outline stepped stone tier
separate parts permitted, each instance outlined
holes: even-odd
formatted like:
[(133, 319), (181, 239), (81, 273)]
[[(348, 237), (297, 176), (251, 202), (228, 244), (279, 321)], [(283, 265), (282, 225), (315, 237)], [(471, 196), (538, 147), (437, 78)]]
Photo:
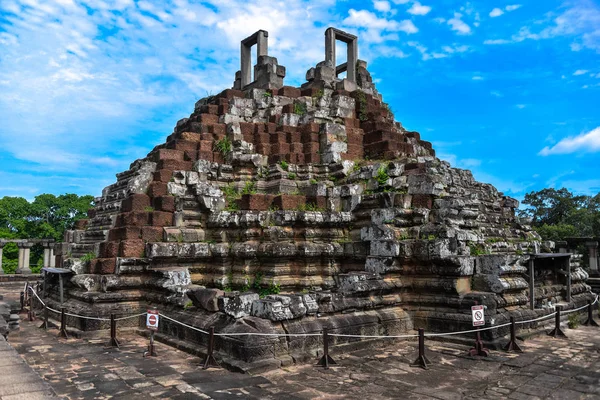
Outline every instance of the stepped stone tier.
[[(57, 248), (57, 264), (73, 270), (65, 308), (91, 316), (130, 312), (154, 305), (173, 318), (202, 329), (214, 327), (217, 332), (318, 333), (326, 326), (332, 334), (397, 335), (422, 326), (428, 331), (455, 331), (471, 327), (470, 307), (476, 303), (487, 305), (486, 323), (501, 324), (513, 316), (519, 320), (541, 315), (549, 301), (574, 308), (591, 298), (585, 272), (573, 257), (568, 275), (563, 259), (529, 255), (552, 251), (553, 243), (543, 243), (527, 224), (514, 215), (519, 202), (474, 179), (470, 171), (458, 169), (437, 158), (431, 144), (398, 123), (375, 87), (365, 61), (357, 59), (357, 37), (332, 28), (326, 31), (326, 58), (306, 73), (306, 82), (299, 87), (284, 86), (285, 69), (268, 52), (268, 32), (260, 31), (242, 42), (242, 61), (232, 89), (198, 100), (190, 117), (181, 119), (166, 140), (117, 176), (117, 182), (105, 188), (86, 222), (82, 220)], [(237, 336), (216, 340), (220, 356), (237, 360), (240, 365), (251, 362), (279, 365), (311, 355), (319, 348), (319, 337), (271, 337)], [(160, 333), (192, 343), (207, 343), (205, 336), (163, 319)], [(338, 66), (335, 62), (335, 40), (347, 42), (349, 62)], [(250, 50), (256, 43), (259, 53), (252, 78)], [(485, 332), (490, 342), (508, 332), (506, 328)], [(534, 272), (534, 303), (530, 306), (530, 267)], [(92, 321), (79, 321), (82, 330), (97, 327)], [(358, 339), (335, 337), (335, 344), (351, 343)]]

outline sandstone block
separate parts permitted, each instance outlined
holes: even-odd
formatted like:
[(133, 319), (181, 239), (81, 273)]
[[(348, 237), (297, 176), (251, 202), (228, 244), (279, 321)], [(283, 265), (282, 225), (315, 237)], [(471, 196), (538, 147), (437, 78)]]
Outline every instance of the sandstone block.
[(91, 273), (104, 275), (109, 274), (114, 274), (116, 271), (116, 258), (98, 258), (92, 260), (90, 265), (90, 269)]
[(135, 258), (144, 257), (145, 244), (143, 240), (137, 240), (124, 240), (120, 242), (119, 249), (119, 253), (120, 257)]
[(113, 258), (118, 257), (119, 247), (119, 241), (105, 241), (100, 243), (99, 248), (99, 257), (102, 258)]
[(165, 196), (168, 194), (167, 183), (154, 181), (155, 182), (151, 182), (148, 188), (148, 194), (149, 196), (155, 198), (153, 197)]
[(187, 295), (195, 306), (203, 309), (208, 311), (215, 312), (219, 311), (218, 302), (218, 298), (224, 296), (225, 292), (219, 289), (205, 288), (201, 289), (198, 289), (187, 292)]
[(121, 202), (121, 212), (128, 212), (133, 211), (142, 212), (150, 206), (150, 199), (148, 195), (144, 194), (133, 194)]
[(144, 226), (150, 224), (150, 214), (145, 211), (143, 212), (133, 211), (131, 212), (127, 212), (118, 214), (115, 223), (115, 227), (136, 226)]
[(281, 194), (283, 195), (276, 196), (273, 202), (275, 206), (282, 210), (294, 210), (298, 208), (306, 203), (306, 197), (299, 195), (293, 195)]
[(159, 211), (155, 211), (153, 212), (152, 213), (151, 222), (153, 226), (157, 227), (168, 226), (172, 226), (173, 224), (173, 213), (169, 212)]
[(173, 172), (174, 171), (168, 170), (163, 170), (165, 169), (154, 172), (153, 177), (154, 181), (167, 183), (171, 180)]
[(258, 301), (259, 299), (259, 295), (255, 293), (244, 293), (244, 294), (224, 296), (218, 298), (218, 304), (219, 310), (237, 319), (251, 315), (253, 302)]
[(164, 231), (163, 227), (147, 226), (141, 228), (141, 237), (144, 242), (159, 242), (163, 240), (164, 236)]
[(141, 234), (141, 228), (137, 227), (123, 227), (119, 228), (114, 228), (109, 231), (108, 240), (111, 241), (138, 239), (139, 239)]
[(278, 95), (281, 96), (292, 98), (297, 98), (301, 96), (301, 92), (300, 89), (288, 86), (284, 86), (278, 90)]
[(161, 196), (159, 197), (155, 197), (152, 201), (154, 209), (157, 211), (174, 212), (175, 210), (175, 197), (173, 196)]
[(276, 195), (262, 194), (249, 194), (247, 195), (242, 195), (240, 203), (240, 208), (245, 210), (267, 211), (271, 206)]

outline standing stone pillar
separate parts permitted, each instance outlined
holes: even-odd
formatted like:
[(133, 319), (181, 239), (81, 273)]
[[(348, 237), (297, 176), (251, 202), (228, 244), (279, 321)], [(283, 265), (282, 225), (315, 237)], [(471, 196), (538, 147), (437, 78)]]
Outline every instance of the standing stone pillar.
[(598, 262), (598, 242), (586, 242), (586, 245), (588, 249), (589, 255), (589, 266), (590, 270), (593, 274), (597, 274), (599, 269)]
[(48, 242), (46, 241), (41, 243), (44, 249), (43, 263), (43, 267), (50, 267), (51, 265), (51, 252), (53, 244), (52, 242)]
[(6, 243), (5, 241), (1, 240), (0, 241), (0, 275), (4, 274), (3, 267), (2, 269), (2, 264), (3, 248)]
[(30, 249), (33, 244), (28, 242), (21, 242), (17, 244), (19, 248), (19, 267), (17, 271), (18, 274), (31, 274), (32, 272), (30, 268)]
[(241, 42), (241, 85), (240, 89), (242, 89), (248, 84), (252, 83), (252, 74), (251, 49), (255, 44), (257, 47), (257, 61), (260, 56), (268, 56), (268, 32), (263, 30), (259, 30)]
[(50, 267), (55, 267), (56, 263), (55, 264), (56, 258), (56, 257), (54, 253), (54, 244), (52, 244), (52, 247), (50, 249)]

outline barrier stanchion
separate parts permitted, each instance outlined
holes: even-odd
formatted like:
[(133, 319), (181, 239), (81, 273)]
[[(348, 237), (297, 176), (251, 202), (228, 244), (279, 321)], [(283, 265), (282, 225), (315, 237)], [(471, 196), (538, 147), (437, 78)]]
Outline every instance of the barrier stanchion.
[(430, 364), (431, 364), (429, 360), (425, 355), (424, 338), (424, 329), (419, 327), (418, 331), (419, 341), (418, 348), (419, 354), (417, 358), (410, 366), (416, 367), (420, 367), (424, 369), (428, 369)]
[(120, 344), (117, 338), (117, 330), (115, 316), (116, 315), (112, 314), (110, 316), (110, 339), (107, 345), (109, 347), (114, 347), (119, 348)]
[(334, 365), (337, 364), (329, 354), (328, 349), (328, 328), (323, 328), (323, 339), (324, 353), (322, 357), (317, 364), (318, 366), (322, 366), (326, 369), (328, 369), (330, 364)]
[(43, 314), (43, 322), (41, 326), (38, 328), (42, 328), (46, 331), (49, 327), (49, 313), (48, 306), (46, 305), (44, 305)]
[(515, 320), (513, 316), (511, 316), (510, 319), (510, 338), (509, 342), (505, 345), (503, 349), (508, 352), (516, 351), (522, 353), (523, 351), (519, 345), (516, 340), (516, 327)]
[(593, 302), (590, 300), (588, 300), (588, 316), (587, 320), (582, 324), (585, 326), (593, 326), (598, 327), (599, 325), (593, 318)]
[(68, 339), (68, 336), (66, 328), (66, 322), (65, 307), (61, 308), (61, 313), (60, 320), (61, 318), (60, 324), (59, 337), (62, 337)]
[(159, 310), (155, 307), (153, 307), (147, 311), (146, 316), (146, 323), (147, 327), (150, 331), (150, 339), (148, 347), (148, 350), (144, 352), (143, 357), (151, 356), (156, 358), (157, 352), (155, 351), (154, 338), (155, 331), (158, 330), (159, 318)]
[(489, 349), (485, 348), (482, 340), (481, 335), (480, 329), (479, 327), (475, 333), (476, 335), (475, 346), (469, 350), (469, 354), (472, 356), (482, 356), (486, 357), (489, 356)]
[(207, 354), (206, 358), (203, 365), (203, 369), (207, 369), (211, 366), (218, 367), (220, 366), (217, 362), (213, 355), (214, 347), (214, 327), (211, 327), (209, 332), (209, 336)]
[(567, 336), (562, 330), (560, 327), (561, 311), (562, 307), (560, 306), (556, 306), (555, 324), (555, 328), (550, 332), (547, 334), (550, 336), (567, 338)]

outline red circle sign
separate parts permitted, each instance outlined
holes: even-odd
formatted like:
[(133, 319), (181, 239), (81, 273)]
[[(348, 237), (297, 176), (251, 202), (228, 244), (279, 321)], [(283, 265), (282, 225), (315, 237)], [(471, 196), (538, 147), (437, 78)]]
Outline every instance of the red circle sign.
[(154, 315), (150, 315), (149, 317), (149, 321), (150, 325), (156, 325), (157, 323), (157, 317)]

